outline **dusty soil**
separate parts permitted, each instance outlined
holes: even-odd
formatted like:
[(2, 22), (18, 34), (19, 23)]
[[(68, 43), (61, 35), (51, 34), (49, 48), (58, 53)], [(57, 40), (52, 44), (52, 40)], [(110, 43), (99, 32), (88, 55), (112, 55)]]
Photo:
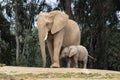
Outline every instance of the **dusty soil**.
[(80, 80), (120, 80), (120, 72), (118, 71), (103, 70), (91, 69), (83, 70), (85, 69), (75, 68), (48, 68), (32, 67), (23, 67), (7, 66), (3, 66), (5, 67), (0, 67), (0, 80), (77, 80), (75, 79)]

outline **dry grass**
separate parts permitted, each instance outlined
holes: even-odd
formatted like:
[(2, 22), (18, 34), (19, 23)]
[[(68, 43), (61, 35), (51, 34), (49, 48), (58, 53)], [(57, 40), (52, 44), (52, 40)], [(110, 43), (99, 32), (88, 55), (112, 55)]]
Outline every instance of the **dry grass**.
[(61, 79), (59, 78), (64, 79), (62, 78), (66, 79), (70, 78), (69, 79), (73, 78), (78, 79), (84, 79), (89, 80), (87, 79), (96, 80), (120, 80), (120, 74), (112, 74), (114, 73), (108, 74), (104, 74), (104, 75), (96, 73), (82, 74), (84, 73), (49, 73), (35, 74), (30, 73), (26, 74), (20, 74), (14, 75), (2, 74), (1, 72), (0, 76), (0, 80), (36, 80), (41, 79), (39, 80), (44, 79), (51, 79), (55, 78), (53, 79), (57, 78)]
[(83, 70), (84, 69), (76, 68), (44, 68), (28, 67), (20, 67), (10, 66), (6, 66), (4, 67), (0, 67), (0, 80), (120, 80), (120, 72), (116, 71), (103, 70), (89, 69), (87, 70), (91, 73), (86, 74), (82, 72)]

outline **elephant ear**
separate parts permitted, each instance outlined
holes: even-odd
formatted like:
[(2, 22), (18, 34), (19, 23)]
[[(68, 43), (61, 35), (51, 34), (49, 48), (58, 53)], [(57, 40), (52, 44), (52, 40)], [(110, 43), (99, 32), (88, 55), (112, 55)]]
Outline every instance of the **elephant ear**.
[(70, 48), (69, 54), (68, 58), (69, 56), (69, 58), (77, 54), (77, 52), (76, 48)]
[(69, 17), (68, 16), (68, 15), (59, 11), (55, 11), (52, 13), (54, 14), (53, 17), (54, 17), (53, 20), (53, 25), (51, 29), (51, 33), (53, 34), (59, 31), (64, 28), (67, 23)]

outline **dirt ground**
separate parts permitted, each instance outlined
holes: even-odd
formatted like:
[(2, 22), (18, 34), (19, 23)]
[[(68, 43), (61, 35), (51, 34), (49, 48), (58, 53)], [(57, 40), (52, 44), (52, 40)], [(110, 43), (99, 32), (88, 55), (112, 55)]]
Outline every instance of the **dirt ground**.
[(32, 67), (24, 67), (8, 66), (3, 66), (5, 67), (0, 67), (0, 80), (77, 80), (75, 79), (80, 80), (120, 80), (120, 72), (118, 71), (103, 70), (91, 69), (87, 69), (87, 70), (79, 68), (48, 68)]

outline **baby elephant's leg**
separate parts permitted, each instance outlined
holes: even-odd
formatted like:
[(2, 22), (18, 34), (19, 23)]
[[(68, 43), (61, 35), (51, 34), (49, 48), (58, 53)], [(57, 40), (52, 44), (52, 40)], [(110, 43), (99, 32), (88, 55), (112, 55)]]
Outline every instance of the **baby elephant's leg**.
[(83, 68), (87, 68), (87, 57), (83, 62)]
[(74, 67), (77, 68), (78, 68), (78, 58), (74, 56)]
[(67, 62), (67, 67), (70, 68), (71, 66), (71, 59), (68, 59)]

